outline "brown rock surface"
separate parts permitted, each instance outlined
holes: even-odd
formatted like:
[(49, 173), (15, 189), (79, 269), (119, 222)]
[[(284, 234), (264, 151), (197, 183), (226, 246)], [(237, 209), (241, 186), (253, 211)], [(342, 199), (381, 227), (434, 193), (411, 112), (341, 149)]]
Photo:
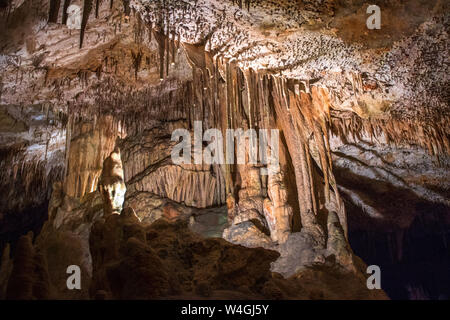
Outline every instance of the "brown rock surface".
[[(136, 221), (127, 221), (119, 216), (112, 216), (104, 222), (97, 222), (92, 232), (90, 240), (94, 266), (94, 278), (92, 282), (91, 292), (94, 297), (99, 292), (107, 292), (106, 297), (120, 299), (191, 298), (236, 299), (244, 298), (249, 299), (294, 299), (322, 299), (337, 298), (362, 299), (385, 298), (384, 293), (367, 290), (364, 277), (341, 270), (324, 269), (316, 274), (315, 267), (302, 271), (292, 278), (286, 279), (270, 271), (270, 264), (280, 256), (277, 252), (260, 248), (253, 249), (231, 244), (222, 239), (204, 239), (188, 230), (186, 223), (180, 221), (171, 223), (161, 219), (146, 227)], [(348, 290), (341, 296), (339, 290)], [(351, 286), (347, 287), (348, 279), (351, 279)], [(297, 281), (307, 277), (307, 281)]]

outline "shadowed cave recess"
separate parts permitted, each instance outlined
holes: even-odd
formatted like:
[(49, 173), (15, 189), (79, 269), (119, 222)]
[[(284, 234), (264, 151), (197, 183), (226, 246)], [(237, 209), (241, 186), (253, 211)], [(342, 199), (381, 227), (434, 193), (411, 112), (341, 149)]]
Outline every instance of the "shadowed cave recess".
[[(450, 299), (449, 106), (449, 1), (371, 1), (381, 8), (381, 29), (367, 29), (367, 2), (358, 0), (223, 0), (1, 0), (0, 5), (0, 279), (0, 299)], [(227, 130), (279, 130), (276, 150), (270, 145), (266, 156), (278, 155), (279, 166), (267, 173), (267, 162), (251, 162), (247, 151), (244, 163), (196, 163), (197, 152), (190, 154), (191, 163), (175, 163), (171, 153), (180, 141), (172, 138), (177, 129), (188, 130), (193, 151), (199, 124), (203, 130), (216, 129), (224, 136), (224, 149), (235, 161), (239, 150), (249, 151), (253, 141), (249, 137), (231, 146), (225, 144)], [(80, 266), (81, 290), (68, 290), (66, 269), (71, 265)], [(381, 290), (367, 288), (368, 265), (381, 267)], [(203, 151), (210, 145), (206, 139), (200, 143)]]

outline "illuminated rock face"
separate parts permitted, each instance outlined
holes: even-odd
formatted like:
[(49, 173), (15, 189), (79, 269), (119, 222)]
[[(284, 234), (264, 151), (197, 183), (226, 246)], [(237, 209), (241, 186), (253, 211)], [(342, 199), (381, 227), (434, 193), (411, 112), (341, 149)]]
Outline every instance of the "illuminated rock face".
[(66, 134), (68, 146), (66, 154), (66, 173), (64, 187), (64, 192), (70, 196), (80, 198), (96, 190), (100, 180), (104, 161), (111, 153), (114, 149), (117, 135), (117, 130), (114, 126), (113, 118), (109, 116), (105, 116), (95, 121), (83, 121), (75, 123), (70, 119)]
[(292, 222), (293, 210), (291, 206), (288, 205), (287, 192), (285, 185), (282, 183), (283, 179), (281, 173), (268, 176), (268, 197), (264, 201), (264, 214), (268, 223), (271, 232), (272, 240), (282, 243), (286, 241), (292, 229)]
[(104, 215), (107, 216), (111, 214), (121, 214), (123, 205), (125, 198), (126, 188), (124, 180), (122, 164), (120, 156), (120, 148), (115, 148), (108, 158), (106, 158), (103, 164), (103, 168), (99, 184), (100, 191), (102, 195), (104, 204)]

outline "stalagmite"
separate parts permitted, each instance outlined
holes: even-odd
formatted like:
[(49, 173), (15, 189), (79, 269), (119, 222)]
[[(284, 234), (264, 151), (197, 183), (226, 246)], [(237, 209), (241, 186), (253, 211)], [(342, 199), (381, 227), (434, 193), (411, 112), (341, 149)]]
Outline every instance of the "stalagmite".
[(99, 188), (103, 198), (104, 216), (107, 216), (113, 214), (120, 214), (122, 210), (126, 189), (123, 173), (122, 162), (120, 156), (120, 148), (115, 148), (113, 152), (109, 156), (103, 163), (103, 167), (99, 182)]
[(50, 3), (50, 8), (48, 22), (52, 22), (55, 23), (57, 22), (60, 6), (60, 4), (61, 0), (51, 0)]

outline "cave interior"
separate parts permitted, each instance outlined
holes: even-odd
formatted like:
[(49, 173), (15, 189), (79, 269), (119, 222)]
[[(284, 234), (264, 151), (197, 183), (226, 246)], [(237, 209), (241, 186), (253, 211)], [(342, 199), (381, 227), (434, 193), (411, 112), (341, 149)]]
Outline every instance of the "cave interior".
[[(182, 0), (63, 0), (0, 0), (0, 299), (433, 299), (450, 299), (450, 203), (449, 82), (450, 66), (448, 33), (450, 22), (448, 1), (371, 1), (381, 8), (381, 29), (370, 29), (366, 26), (368, 2), (360, 0)], [(80, 290), (67, 288), (67, 266), (78, 265), (83, 275)], [(367, 266), (378, 265), (381, 271), (381, 289), (371, 290), (367, 285)], [(175, 161), (173, 156), (183, 154), (183, 162)], [(232, 136), (240, 130), (248, 135)]]

